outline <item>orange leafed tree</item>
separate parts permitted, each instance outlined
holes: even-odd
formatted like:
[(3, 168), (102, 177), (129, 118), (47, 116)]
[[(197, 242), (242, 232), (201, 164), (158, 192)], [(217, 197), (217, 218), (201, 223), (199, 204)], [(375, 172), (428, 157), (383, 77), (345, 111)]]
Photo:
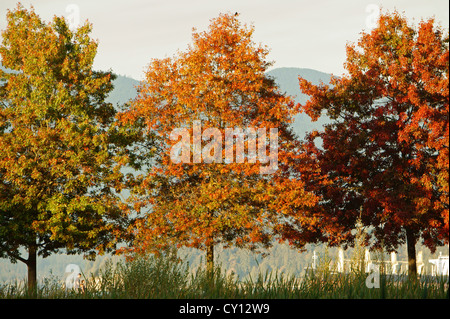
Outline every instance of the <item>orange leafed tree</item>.
[(311, 134), (309, 139), (321, 138), (321, 148), (309, 143), (309, 151), (314, 155), (321, 170), (333, 182), (322, 187), (310, 186), (322, 200), (320, 206), (326, 223), (336, 225), (335, 232), (326, 233), (328, 240), (335, 243), (352, 242), (354, 225), (360, 216), (363, 224), (371, 230), (373, 246), (394, 250), (403, 243), (407, 244), (410, 274), (416, 274), (415, 244), (420, 240), (433, 251), (437, 246), (448, 243), (449, 233), (448, 179), (449, 157), (448, 149), (449, 137), (449, 105), (448, 84), (449, 66), (448, 29), (446, 33), (431, 20), (423, 21), (416, 27), (412, 26), (398, 12), (381, 14), (377, 27), (369, 33), (363, 33), (357, 45), (348, 45), (346, 67), (348, 73), (332, 81), (333, 87), (323, 85), (315, 86), (300, 78), (300, 89), (312, 98), (301, 108), (315, 120), (324, 111), (332, 119), (332, 123), (326, 126), (324, 131)]
[[(265, 59), (269, 50), (252, 42), (253, 27), (242, 25), (235, 15), (223, 14), (211, 21), (208, 31), (193, 33), (193, 42), (185, 52), (180, 52), (171, 58), (153, 60), (148, 67), (145, 80), (140, 87), (138, 97), (127, 111), (120, 114), (120, 120), (126, 125), (132, 124), (141, 127), (143, 140), (153, 140), (156, 149), (149, 150), (149, 154), (156, 154), (150, 166), (138, 166), (145, 172), (131, 182), (133, 189), (131, 198), (135, 208), (141, 215), (134, 230), (136, 237), (133, 251), (157, 251), (168, 246), (187, 246), (205, 250), (208, 269), (213, 267), (214, 246), (218, 244), (231, 245), (253, 249), (270, 245), (274, 228), (294, 206), (299, 210), (315, 204), (317, 197), (304, 191), (302, 181), (296, 177), (292, 165), (301, 161), (298, 143), (288, 126), (298, 109), (291, 98), (281, 93), (272, 80), (264, 74), (270, 64)], [(240, 156), (242, 150), (237, 138), (232, 144), (226, 142), (227, 129), (241, 129), (245, 132), (247, 128), (266, 129), (267, 135), (256, 143), (272, 161), (266, 163), (259, 152), (257, 158), (249, 156), (249, 148), (256, 147), (250, 134), (241, 136), (245, 155)], [(174, 161), (172, 156), (177, 144), (181, 143), (179, 137), (170, 137), (176, 129), (183, 130), (187, 138), (181, 148), (188, 161)], [(268, 174), (261, 174), (261, 170), (272, 164), (274, 169)], [(270, 140), (270, 129), (278, 129), (276, 139)], [(194, 136), (196, 130), (202, 132), (202, 139), (195, 141)], [(227, 159), (231, 149), (233, 156)]]

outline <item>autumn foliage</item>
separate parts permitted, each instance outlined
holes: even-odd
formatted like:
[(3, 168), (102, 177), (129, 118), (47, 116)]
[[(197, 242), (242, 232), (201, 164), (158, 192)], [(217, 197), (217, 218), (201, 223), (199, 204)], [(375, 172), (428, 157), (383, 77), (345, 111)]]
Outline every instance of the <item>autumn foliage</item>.
[[(449, 241), (449, 117), (448, 71), (449, 67), (449, 35), (431, 19), (412, 26), (399, 13), (381, 14), (377, 27), (347, 47), (346, 74), (333, 78), (330, 85), (314, 85), (300, 78), (300, 90), (311, 98), (301, 106), (279, 89), (267, 72), (272, 63), (267, 61), (268, 49), (253, 42), (254, 27), (240, 23), (238, 14), (222, 14), (212, 20), (206, 32), (193, 31), (191, 45), (171, 57), (151, 60), (135, 99), (125, 104), (119, 112), (105, 100), (113, 88), (114, 73), (92, 70), (98, 43), (89, 37), (93, 26), (88, 23), (72, 31), (62, 17), (45, 24), (34, 12), (20, 6), (9, 12), (0, 48), (1, 63), (8, 71), (0, 70), (0, 257), (23, 262), (28, 266), (30, 289), (36, 285), (36, 255), (48, 256), (61, 250), (91, 256), (116, 249), (117, 243), (127, 240), (130, 245), (121, 249), (133, 254), (157, 252), (184, 246), (205, 250), (208, 269), (213, 267), (215, 245), (253, 249), (269, 247), (274, 240), (285, 241), (299, 249), (310, 243), (325, 242), (331, 245), (353, 245), (357, 220), (361, 222), (369, 234), (367, 245), (392, 251), (407, 243), (410, 273), (415, 274), (415, 244), (421, 240), (432, 251)], [(292, 131), (293, 116), (302, 111), (315, 120), (324, 113), (332, 120), (321, 131), (310, 132), (302, 142)], [(128, 190), (131, 195), (123, 203), (116, 194)], [(22, 247), (27, 251), (28, 257), (21, 256)]]
[(372, 235), (371, 246), (394, 251), (400, 244), (407, 243), (411, 272), (415, 273), (415, 245), (419, 239), (433, 251), (437, 246), (448, 242), (449, 235), (448, 176), (449, 109), (448, 78), (449, 62), (448, 35), (431, 20), (423, 21), (416, 27), (409, 25), (404, 17), (396, 12), (392, 14), (382, 14), (377, 27), (369, 33), (363, 33), (357, 44), (348, 45), (345, 67), (348, 73), (339, 78), (335, 77), (330, 85), (315, 86), (300, 78), (300, 89), (311, 97), (301, 110), (315, 119), (324, 112), (333, 120), (323, 131), (310, 134), (309, 151), (315, 157), (322, 171), (333, 182), (323, 187), (310, 186), (322, 198), (321, 207), (327, 240), (331, 243), (350, 243), (353, 239), (353, 231), (357, 218), (361, 217), (363, 225), (369, 229)]
[[(298, 110), (292, 99), (279, 91), (272, 79), (267, 77), (265, 73), (270, 64), (265, 60), (268, 51), (265, 47), (254, 44), (252, 40), (253, 28), (241, 24), (236, 16), (225, 14), (212, 20), (207, 32), (193, 32), (193, 42), (186, 51), (169, 58), (152, 60), (146, 73), (145, 81), (141, 84), (138, 97), (127, 111), (119, 116), (123, 124), (136, 123), (144, 130), (143, 140), (154, 140), (156, 150), (153, 166), (144, 171), (134, 182), (132, 201), (142, 217), (136, 224), (137, 239), (133, 246), (134, 251), (157, 251), (170, 246), (186, 246), (207, 250), (207, 262), (212, 265), (214, 245), (220, 245), (253, 248), (268, 246), (273, 235), (272, 229), (283, 218), (280, 212), (314, 205), (316, 196), (304, 192), (301, 180), (296, 179), (292, 164), (300, 161), (299, 143), (289, 129), (292, 117)], [(247, 156), (238, 159), (237, 142), (233, 144), (233, 160), (226, 162), (226, 128), (240, 128), (244, 130), (249, 127), (267, 129), (265, 153), (270, 157), (269, 128), (277, 128), (278, 168), (271, 174), (260, 174), (261, 167), (266, 165), (260, 159), (253, 161)], [(211, 139), (206, 130), (214, 128), (218, 130), (221, 148), (210, 149), (202, 154), (203, 161), (196, 161), (193, 140), (196, 121), (201, 124), (203, 135), (201, 143), (203, 151)], [(171, 139), (171, 132), (182, 127), (189, 133), (189, 162), (175, 162), (171, 156), (172, 148), (180, 141)], [(219, 152), (216, 160), (206, 164), (204, 160), (211, 152)], [(246, 135), (244, 142), (246, 153), (252, 140)]]

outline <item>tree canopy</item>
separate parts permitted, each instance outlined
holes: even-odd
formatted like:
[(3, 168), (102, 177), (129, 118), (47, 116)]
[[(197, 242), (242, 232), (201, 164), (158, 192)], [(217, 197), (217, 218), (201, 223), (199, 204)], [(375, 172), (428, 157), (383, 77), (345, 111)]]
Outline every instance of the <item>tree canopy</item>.
[(158, 250), (167, 245), (187, 246), (207, 250), (207, 262), (212, 265), (214, 245), (219, 243), (252, 249), (269, 245), (273, 234), (272, 228), (283, 218), (280, 212), (289, 200), (299, 207), (313, 205), (316, 199), (314, 195), (304, 192), (302, 182), (294, 177), (295, 171), (289, 165), (299, 160), (299, 144), (289, 127), (292, 116), (299, 111), (292, 99), (279, 91), (272, 78), (267, 77), (265, 73), (271, 64), (265, 60), (268, 49), (252, 41), (253, 28), (242, 24), (235, 15), (223, 14), (211, 21), (208, 31), (193, 33), (193, 42), (186, 51), (169, 58), (152, 60), (150, 64), (136, 100), (131, 103), (131, 108), (118, 117), (124, 123), (137, 123), (147, 134), (142, 138), (155, 140), (156, 151), (148, 154), (156, 154), (154, 165), (134, 181), (133, 197), (134, 207), (143, 214), (136, 224), (137, 239), (133, 250)]
[(369, 33), (363, 33), (357, 44), (348, 44), (347, 49), (346, 74), (339, 78), (335, 77), (329, 85), (315, 86), (300, 78), (300, 89), (311, 97), (301, 109), (314, 119), (324, 112), (332, 119), (332, 123), (326, 126), (324, 131), (311, 133), (308, 140), (313, 141), (320, 138), (321, 147), (309, 142), (309, 152), (315, 156), (322, 172), (333, 182), (324, 186), (310, 185), (322, 197), (321, 208), (322, 222), (329, 231), (326, 236), (331, 243), (352, 242), (355, 222), (360, 217), (364, 226), (371, 228), (374, 247), (383, 247), (391, 252), (406, 241), (410, 263), (410, 272), (415, 273), (415, 244), (421, 237), (426, 246), (434, 251), (436, 247), (448, 242), (448, 159), (449, 119), (448, 72), (449, 66), (448, 35), (430, 19), (422, 22), (416, 27), (412, 26), (398, 12), (381, 14), (377, 27)]
[[(117, 198), (112, 190), (122, 174), (114, 168), (115, 162), (110, 133), (116, 110), (104, 100), (113, 87), (111, 81), (115, 76), (110, 72), (93, 71), (92, 66), (98, 43), (89, 37), (92, 27), (88, 22), (74, 31), (69, 30), (67, 23), (63, 18), (55, 17), (51, 23), (44, 23), (35, 12), (18, 5), (17, 9), (7, 12), (7, 28), (2, 33), (0, 52), (3, 66), (9, 71), (0, 71), (0, 256), (25, 262), (28, 266), (30, 287), (36, 284), (36, 254), (47, 256), (64, 248), (70, 253), (82, 252), (92, 257), (97, 252), (111, 250), (115, 246), (118, 231), (124, 220), (122, 212), (118, 207)], [(20, 246), (28, 251), (28, 259), (20, 255)]]

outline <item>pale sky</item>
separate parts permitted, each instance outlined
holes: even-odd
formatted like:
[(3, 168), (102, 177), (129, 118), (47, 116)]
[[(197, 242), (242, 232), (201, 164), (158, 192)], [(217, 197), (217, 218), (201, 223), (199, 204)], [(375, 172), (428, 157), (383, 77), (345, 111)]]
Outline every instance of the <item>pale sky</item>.
[[(77, 0), (37, 0), (20, 2), (27, 8), (33, 5), (37, 14), (45, 21), (50, 21), (54, 15), (65, 16), (75, 23), (77, 12), (81, 23), (88, 19), (93, 25), (92, 37), (100, 40), (94, 68), (104, 70), (112, 69), (115, 73), (132, 77), (140, 81), (147, 66), (152, 58), (162, 58), (174, 55), (178, 49), (184, 51), (191, 40), (193, 27), (200, 31), (206, 30), (210, 19), (217, 17), (220, 13), (239, 12), (241, 21), (255, 26), (254, 41), (268, 46), (271, 50), (268, 59), (275, 62), (273, 68), (282, 67), (309, 68), (328, 73), (339, 75), (344, 72), (345, 46), (348, 41), (355, 42), (359, 37), (360, 32), (369, 29), (377, 8), (390, 11), (396, 9), (415, 22), (432, 17), (444, 27), (449, 29), (449, 0), (392, 0), (388, 1), (364, 0), (316, 1), (274, 0), (189, 0), (150, 1), (136, 0), (103, 0), (99, 1)], [(0, 0), (0, 31), (6, 28), (6, 10), (15, 8), (17, 0)]]

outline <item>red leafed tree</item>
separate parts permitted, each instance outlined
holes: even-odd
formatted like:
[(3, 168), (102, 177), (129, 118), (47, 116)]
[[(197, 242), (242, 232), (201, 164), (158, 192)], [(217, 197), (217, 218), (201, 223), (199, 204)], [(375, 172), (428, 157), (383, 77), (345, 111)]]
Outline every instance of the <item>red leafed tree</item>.
[(314, 155), (321, 170), (333, 182), (318, 187), (312, 182), (310, 186), (322, 199), (320, 209), (324, 223), (329, 224), (329, 231), (323, 234), (332, 243), (351, 243), (353, 239), (352, 230), (358, 217), (373, 235), (371, 245), (378, 247), (382, 246), (391, 251), (406, 242), (407, 246), (410, 274), (416, 274), (415, 244), (421, 239), (432, 252), (438, 246), (448, 243), (449, 234), (448, 177), (449, 108), (448, 79), (449, 64), (448, 35), (434, 23), (433, 19), (423, 21), (416, 27), (411, 26), (403, 16), (396, 12), (381, 14), (377, 27), (369, 33), (363, 33), (358, 43), (348, 45), (345, 67), (348, 73), (332, 80), (331, 86), (323, 85), (315, 86), (300, 78), (300, 89), (311, 97), (301, 109), (315, 120), (324, 111), (333, 121), (321, 132), (310, 134), (309, 152)]
[[(153, 60), (150, 64), (136, 100), (119, 118), (126, 125), (132, 124), (141, 128), (143, 141), (153, 140), (157, 150), (149, 150), (149, 154), (156, 154), (149, 166), (136, 166), (145, 172), (132, 181), (133, 189), (131, 198), (142, 217), (136, 222), (134, 251), (157, 251), (169, 245), (186, 246), (205, 250), (208, 269), (213, 267), (214, 246), (220, 244), (251, 248), (270, 245), (273, 228), (292, 205), (298, 208), (314, 205), (317, 197), (304, 191), (302, 181), (291, 177), (295, 174), (288, 164), (300, 161), (299, 144), (288, 128), (293, 115), (299, 111), (292, 99), (279, 92), (273, 80), (264, 75), (270, 63), (265, 61), (267, 49), (252, 42), (253, 28), (241, 24), (235, 15), (223, 14), (212, 20), (207, 32), (193, 32), (193, 43), (186, 52), (181, 52), (172, 58)], [(274, 146), (269, 139), (271, 127), (278, 130), (276, 147), (278, 169), (274, 169), (270, 174), (261, 174), (261, 168), (271, 164), (263, 161), (259, 155), (257, 160), (253, 160), (248, 151), (253, 142), (249, 135), (243, 136), (244, 156), (238, 157), (239, 145), (237, 141), (231, 145), (233, 158), (227, 162), (226, 128), (241, 129), (267, 129), (267, 147), (263, 146), (264, 154), (274, 155), (269, 146)], [(188, 162), (175, 162), (171, 156), (174, 145), (181, 142), (170, 138), (175, 129), (184, 129), (188, 135), (185, 149)], [(211, 143), (211, 135), (206, 133), (216, 132), (220, 148), (207, 148)], [(197, 126), (204, 135), (198, 142), (193, 137)], [(195, 146), (197, 142), (203, 153), (196, 153)], [(214, 153), (215, 158), (208, 163), (205, 159)], [(264, 142), (258, 140), (258, 149)]]

